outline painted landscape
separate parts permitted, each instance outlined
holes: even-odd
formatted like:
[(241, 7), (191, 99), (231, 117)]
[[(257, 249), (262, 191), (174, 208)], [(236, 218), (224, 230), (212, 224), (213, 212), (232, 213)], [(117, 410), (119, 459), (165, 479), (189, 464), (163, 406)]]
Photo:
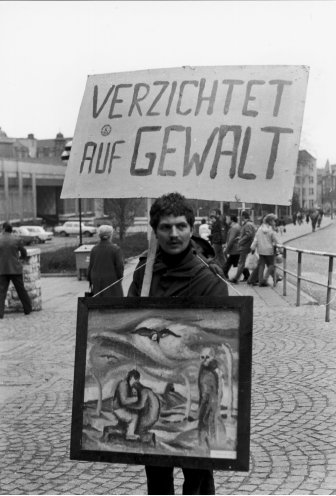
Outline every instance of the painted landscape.
[(138, 309), (102, 309), (92, 311), (89, 316), (87, 346), (82, 439), (82, 449), (105, 451), (224, 458), (236, 459), (237, 439), (237, 415), (239, 348), (239, 311), (218, 309)]

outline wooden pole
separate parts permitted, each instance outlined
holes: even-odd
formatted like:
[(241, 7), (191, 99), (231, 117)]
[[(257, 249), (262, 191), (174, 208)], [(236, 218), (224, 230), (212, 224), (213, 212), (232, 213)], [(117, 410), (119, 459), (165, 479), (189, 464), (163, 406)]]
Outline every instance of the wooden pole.
[(144, 277), (141, 292), (141, 297), (145, 297), (149, 296), (153, 270), (153, 267), (155, 259), (157, 247), (157, 240), (155, 234), (150, 225), (150, 210), (152, 202), (151, 198), (147, 198), (147, 211), (148, 225), (148, 229), (147, 233), (149, 246), (148, 251)]
[(153, 270), (153, 267), (155, 259), (157, 247), (157, 240), (155, 235), (153, 231), (152, 231), (149, 243), (149, 247), (148, 251), (144, 277), (141, 292), (141, 297), (145, 297), (149, 296)]

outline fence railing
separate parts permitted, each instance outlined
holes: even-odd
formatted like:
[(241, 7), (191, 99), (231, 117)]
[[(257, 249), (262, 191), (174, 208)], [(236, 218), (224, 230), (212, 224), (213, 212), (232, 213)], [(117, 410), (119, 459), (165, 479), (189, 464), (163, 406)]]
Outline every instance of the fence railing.
[[(330, 323), (330, 307), (332, 290), (336, 290), (336, 287), (332, 285), (333, 269), (333, 261), (336, 256), (336, 254), (317, 251), (299, 249), (284, 245), (278, 245), (282, 252), (283, 256), (283, 266), (276, 264), (276, 270), (279, 269), (283, 272), (283, 296), (287, 296), (287, 274), (295, 277), (297, 289), (296, 294), (296, 306), (300, 306), (301, 292), (301, 281), (304, 281), (327, 288), (326, 299), (326, 306), (325, 321)], [(302, 255), (305, 254), (327, 257), (329, 258), (327, 283), (322, 283), (318, 281), (315, 281), (306, 277), (302, 276)], [(297, 272), (293, 273), (287, 269), (287, 251), (298, 252), (297, 265)]]

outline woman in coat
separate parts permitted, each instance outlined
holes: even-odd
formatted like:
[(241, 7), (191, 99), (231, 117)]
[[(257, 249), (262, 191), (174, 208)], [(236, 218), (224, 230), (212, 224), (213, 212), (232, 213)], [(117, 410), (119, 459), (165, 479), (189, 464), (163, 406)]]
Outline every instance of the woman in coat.
[(101, 225), (98, 230), (98, 234), (100, 238), (100, 242), (94, 246), (91, 252), (88, 270), (88, 278), (94, 295), (101, 292), (99, 296), (106, 297), (123, 297), (123, 291), (120, 279), (122, 279), (124, 270), (124, 266), (122, 254), (120, 248), (116, 245), (112, 243), (113, 227), (109, 225)]

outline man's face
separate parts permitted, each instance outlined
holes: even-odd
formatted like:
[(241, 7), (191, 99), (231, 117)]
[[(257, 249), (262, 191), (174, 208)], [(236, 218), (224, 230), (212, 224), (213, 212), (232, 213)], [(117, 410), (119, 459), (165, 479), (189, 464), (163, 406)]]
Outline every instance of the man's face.
[(175, 217), (174, 215), (161, 217), (161, 218), (156, 231), (156, 236), (161, 249), (168, 254), (173, 255), (179, 254), (186, 249), (190, 242), (192, 234), (192, 229), (184, 215)]

